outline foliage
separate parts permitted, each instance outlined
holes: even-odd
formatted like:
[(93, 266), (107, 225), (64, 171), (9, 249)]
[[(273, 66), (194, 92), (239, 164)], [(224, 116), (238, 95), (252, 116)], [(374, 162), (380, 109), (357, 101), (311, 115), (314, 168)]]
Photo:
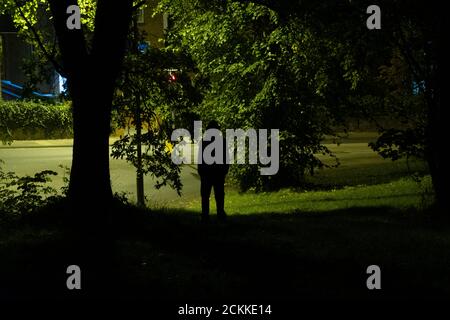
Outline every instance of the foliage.
[(125, 206), (130, 206), (132, 205), (130, 201), (129, 200), (127, 192), (115, 192), (113, 196), (117, 203), (118, 203)]
[(13, 100), (15, 101), (0, 101), (0, 139), (3, 143), (7, 143), (11, 144), (14, 139), (14, 131), (21, 129), (32, 133), (38, 130), (43, 130), (46, 137), (51, 137), (56, 134), (63, 135), (72, 135), (72, 117), (70, 107), (66, 104), (61, 104), (57, 105), (40, 103), (28, 101)]
[[(380, 3), (383, 10), (383, 37), (376, 38), (361, 46), (367, 53), (363, 56), (372, 58), (365, 61), (365, 68), (368, 72), (364, 74), (358, 94), (352, 102), (365, 118), (371, 120), (376, 124), (381, 134), (378, 141), (370, 144), (372, 148), (384, 157), (396, 160), (405, 157), (417, 157), (421, 159), (431, 160), (431, 154), (439, 154), (439, 143), (433, 146), (441, 132), (439, 121), (439, 101), (439, 82), (436, 78), (439, 62), (437, 56), (440, 39), (439, 30), (442, 17), (437, 2), (410, 1), (396, 0)], [(386, 118), (395, 120), (396, 125), (387, 125), (378, 119)]]
[[(389, 158), (393, 160), (397, 160), (403, 157), (416, 157), (422, 159), (426, 159), (425, 145), (426, 127), (428, 122), (427, 107), (423, 86), (413, 75), (407, 63), (396, 47), (392, 52), (391, 59), (386, 64), (379, 67), (378, 76), (371, 80), (374, 90), (366, 95), (360, 97), (359, 102), (361, 109), (365, 109), (368, 117), (376, 122), (381, 134), (377, 141), (369, 144), (371, 148), (385, 158)], [(390, 127), (377, 121), (377, 115), (396, 119), (397, 123), (395, 127)]]
[(55, 171), (45, 170), (37, 173), (32, 176), (28, 176), (28, 175), (21, 177), (12, 172), (4, 172), (0, 166), (0, 219), (31, 213), (40, 208), (59, 199), (60, 195), (58, 194), (57, 190), (47, 184), (52, 179), (49, 177), (57, 175)]
[(280, 171), (276, 176), (266, 177), (258, 175), (257, 168), (250, 166), (235, 166), (232, 170), (244, 189), (255, 187), (259, 189), (301, 184), (305, 173), (324, 166), (316, 154), (332, 154), (321, 143), (324, 134), (334, 134), (333, 128), (344, 122), (347, 109), (346, 98), (358, 85), (359, 77), (348, 43), (316, 32), (305, 17), (294, 17), (285, 19), (267, 7), (252, 3), (233, 1), (210, 2), (194, 1), (162, 1), (159, 8), (170, 13), (174, 24), (167, 42), (172, 50), (189, 54), (198, 68), (199, 74), (209, 81), (204, 89), (204, 99), (197, 109), (203, 120), (218, 119), (225, 128), (280, 128)]
[(384, 131), (377, 141), (369, 144), (373, 150), (379, 153), (382, 157), (391, 159), (395, 161), (403, 157), (409, 158), (410, 157), (417, 157), (423, 159), (425, 158), (425, 152), (424, 147), (425, 143), (424, 138), (424, 132), (419, 130), (419, 128), (411, 129), (396, 129), (392, 128)]
[[(180, 167), (174, 164), (171, 158), (171, 133), (175, 125), (184, 125), (192, 116), (188, 111), (195, 100), (195, 92), (190, 84), (190, 80), (186, 73), (188, 64), (181, 55), (176, 55), (170, 52), (149, 47), (137, 50), (137, 43), (143, 44), (139, 34), (135, 34), (136, 38), (131, 38), (130, 50), (125, 58), (123, 70), (116, 93), (114, 103), (114, 121), (119, 127), (127, 130), (120, 140), (115, 142), (112, 149), (112, 158), (124, 158), (144, 174), (149, 174), (157, 178), (155, 188), (169, 185), (180, 193), (182, 186), (180, 179)], [(138, 157), (138, 143), (142, 145), (142, 159)], [(170, 79), (171, 71), (176, 78), (175, 82)], [(139, 126), (143, 133), (139, 136), (137, 129)], [(142, 169), (139, 162), (142, 161)]]
[[(0, 13), (4, 13), (11, 16), (14, 24), (18, 31), (18, 35), (35, 49), (32, 56), (24, 61), (22, 66), (26, 79), (24, 86), (24, 97), (31, 97), (31, 92), (36, 89), (37, 84), (43, 82), (52, 82), (55, 75), (55, 64), (62, 65), (62, 58), (56, 38), (56, 33), (52, 25), (53, 17), (51, 13), (49, 0), (34, 0), (30, 1), (16, 0), (6, 0), (0, 8)], [(96, 8), (96, 0), (78, 0), (77, 3), (80, 8), (80, 16), (83, 30), (88, 40), (91, 36), (94, 29), (94, 19)], [(61, 75), (66, 76), (61, 68), (56, 68)]]
[(63, 176), (62, 178), (63, 182), (63, 186), (61, 188), (61, 192), (63, 196), (68, 196), (70, 177), (70, 168), (66, 166), (62, 165), (59, 165), (58, 167), (64, 170)]
[[(50, 8), (50, 2), (47, 0), (4, 0), (0, 6), (0, 14), (6, 14), (12, 17), (13, 22), (18, 31), (18, 35), (24, 40), (33, 46), (34, 50), (32, 56), (24, 61), (23, 68), (26, 78), (24, 85), (25, 89), (25, 97), (32, 91), (36, 89), (36, 85), (41, 82), (48, 82), (55, 76), (55, 64), (63, 65), (60, 49), (57, 42), (56, 35), (52, 22), (53, 18)], [(80, 9), (80, 19), (83, 33), (87, 42), (88, 49), (90, 48), (95, 28), (95, 17), (97, 6), (97, 0), (77, 0), (76, 2)], [(140, 1), (135, 1), (136, 8), (146, 6)], [(56, 69), (61, 75), (66, 76), (61, 68)]]
[(63, 99), (65, 95), (63, 91), (58, 98), (40, 98), (33, 95), (33, 91), (40, 91), (37, 85), (44, 83), (53, 85), (49, 91), (54, 92), (56, 83), (60, 83), (55, 81), (55, 71), (52, 65), (48, 62), (47, 58), (43, 55), (41, 51), (37, 50), (34, 54), (30, 56), (23, 59), (21, 67), (25, 77), (23, 85), (23, 89), (21, 93), (21, 97), (27, 99), (31, 99), (37, 101), (41, 101), (45, 102), (51, 100), (56, 100)]
[[(163, 133), (164, 128), (160, 127), (155, 131), (148, 131), (142, 135), (141, 140), (144, 147), (142, 158), (142, 170), (143, 174), (149, 174), (157, 178), (155, 186), (157, 189), (168, 184), (169, 185), (180, 193), (182, 186), (180, 178), (180, 168), (172, 163), (170, 156), (170, 153), (166, 145), (167, 139), (163, 138), (167, 134)], [(129, 162), (137, 169), (139, 168), (137, 153), (137, 134), (127, 134), (113, 144), (111, 156), (117, 159), (122, 159), (124, 158)]]
[[(0, 7), (0, 12), (6, 12), (12, 15), (15, 23), (19, 30), (27, 31), (31, 28), (43, 22), (43, 20), (51, 18), (51, 14), (49, 4), (47, 0), (34, 0), (30, 1), (16, 0), (6, 0)], [(96, 7), (96, 0), (78, 0), (77, 3), (80, 8), (81, 18), (81, 23), (88, 31), (92, 31), (94, 27), (94, 19)]]
[[(51, 177), (58, 174), (51, 170), (46, 170), (36, 173), (32, 176), (27, 175), (23, 176), (19, 176), (13, 172), (7, 172), (3, 170), (1, 166), (4, 162), (0, 159), (0, 222), (10, 221), (14, 219), (28, 214), (32, 214), (45, 207), (55, 204), (68, 195), (68, 191), (70, 172), (70, 168), (66, 166), (60, 165), (58, 166), (65, 171), (62, 178), (63, 186), (58, 190), (49, 185), (52, 181)], [(122, 192), (116, 192), (113, 197), (117, 202), (126, 205), (130, 205), (126, 193)]]

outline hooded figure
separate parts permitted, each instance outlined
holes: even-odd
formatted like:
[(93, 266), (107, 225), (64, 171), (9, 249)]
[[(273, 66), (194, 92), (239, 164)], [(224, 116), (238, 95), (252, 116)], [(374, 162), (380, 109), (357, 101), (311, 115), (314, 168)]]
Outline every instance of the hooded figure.
[[(201, 180), (202, 215), (202, 220), (207, 221), (209, 218), (209, 200), (212, 188), (214, 189), (218, 218), (222, 220), (226, 219), (226, 214), (224, 210), (224, 186), (226, 174), (228, 173), (229, 169), (228, 159), (229, 159), (227, 148), (226, 141), (222, 135), (216, 135), (212, 133), (208, 134), (208, 130), (212, 129), (221, 130), (217, 122), (213, 120), (209, 122), (206, 129), (207, 129), (202, 139), (201, 148), (199, 148), (199, 159), (198, 170)], [(209, 156), (214, 159), (214, 162), (204, 160)], [(217, 148), (217, 147), (222, 149), (221, 153)], [(220, 141), (216, 141), (215, 139), (221, 139)], [(208, 135), (208, 139), (204, 138)]]

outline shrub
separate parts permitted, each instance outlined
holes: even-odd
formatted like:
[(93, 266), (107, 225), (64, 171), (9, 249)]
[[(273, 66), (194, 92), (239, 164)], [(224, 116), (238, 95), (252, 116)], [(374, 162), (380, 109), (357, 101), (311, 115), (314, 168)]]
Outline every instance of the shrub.
[(72, 137), (72, 119), (71, 110), (69, 104), (47, 104), (40, 102), (25, 101), (21, 100), (9, 101), (0, 101), (0, 140), (4, 143), (10, 143), (16, 139), (38, 139), (61, 138)]
[[(34, 211), (59, 199), (62, 195), (55, 189), (47, 184), (52, 181), (50, 177), (58, 174), (53, 171), (47, 170), (34, 174), (34, 176), (18, 176), (13, 172), (4, 172), (0, 166), (0, 222), (4, 220), (9, 219), (23, 215), (33, 213)], [(2, 162), (0, 159), (0, 165)]]

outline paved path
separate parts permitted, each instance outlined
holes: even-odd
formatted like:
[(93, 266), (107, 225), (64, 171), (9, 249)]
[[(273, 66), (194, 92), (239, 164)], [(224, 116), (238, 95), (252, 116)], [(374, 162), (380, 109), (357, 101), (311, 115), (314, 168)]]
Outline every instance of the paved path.
[[(64, 169), (57, 167), (60, 165), (70, 167), (72, 155), (71, 140), (39, 140), (37, 141), (16, 141), (10, 146), (0, 146), (0, 158), (5, 162), (2, 166), (5, 171), (13, 171), (20, 175), (31, 175), (38, 171), (47, 170), (52, 170), (58, 172), (58, 176), (53, 179), (52, 184), (55, 188), (60, 188), (63, 184), (62, 178), (64, 174)], [(172, 205), (199, 197), (199, 180), (194, 166), (183, 166), (181, 178), (184, 186), (183, 190), (183, 194), (181, 198), (177, 195), (175, 191), (168, 187), (157, 190), (153, 187), (155, 182), (149, 177), (145, 177), (145, 194), (152, 205), (158, 205), (163, 206)], [(111, 181), (114, 192), (127, 192), (131, 200), (135, 201), (135, 192), (136, 186), (135, 181), (136, 177), (134, 168), (124, 160), (120, 160), (110, 159), (111, 173)]]

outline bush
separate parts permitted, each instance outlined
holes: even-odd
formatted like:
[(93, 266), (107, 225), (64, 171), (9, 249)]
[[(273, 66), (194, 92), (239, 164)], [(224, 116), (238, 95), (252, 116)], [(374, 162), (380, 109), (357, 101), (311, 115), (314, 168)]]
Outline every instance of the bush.
[[(47, 184), (52, 181), (50, 177), (58, 174), (53, 171), (47, 170), (36, 173), (34, 176), (18, 176), (13, 172), (7, 172), (3, 171), (1, 166), (2, 162), (0, 159), (0, 222), (6, 220), (35, 212), (37, 209), (50, 204), (61, 198), (64, 194), (59, 194), (57, 190)], [(64, 186), (62, 190), (64, 193)]]
[(22, 100), (12, 101), (0, 101), (0, 140), (4, 143), (10, 143), (14, 140), (27, 139), (67, 138), (72, 136), (72, 118), (70, 106), (67, 104), (48, 104)]

